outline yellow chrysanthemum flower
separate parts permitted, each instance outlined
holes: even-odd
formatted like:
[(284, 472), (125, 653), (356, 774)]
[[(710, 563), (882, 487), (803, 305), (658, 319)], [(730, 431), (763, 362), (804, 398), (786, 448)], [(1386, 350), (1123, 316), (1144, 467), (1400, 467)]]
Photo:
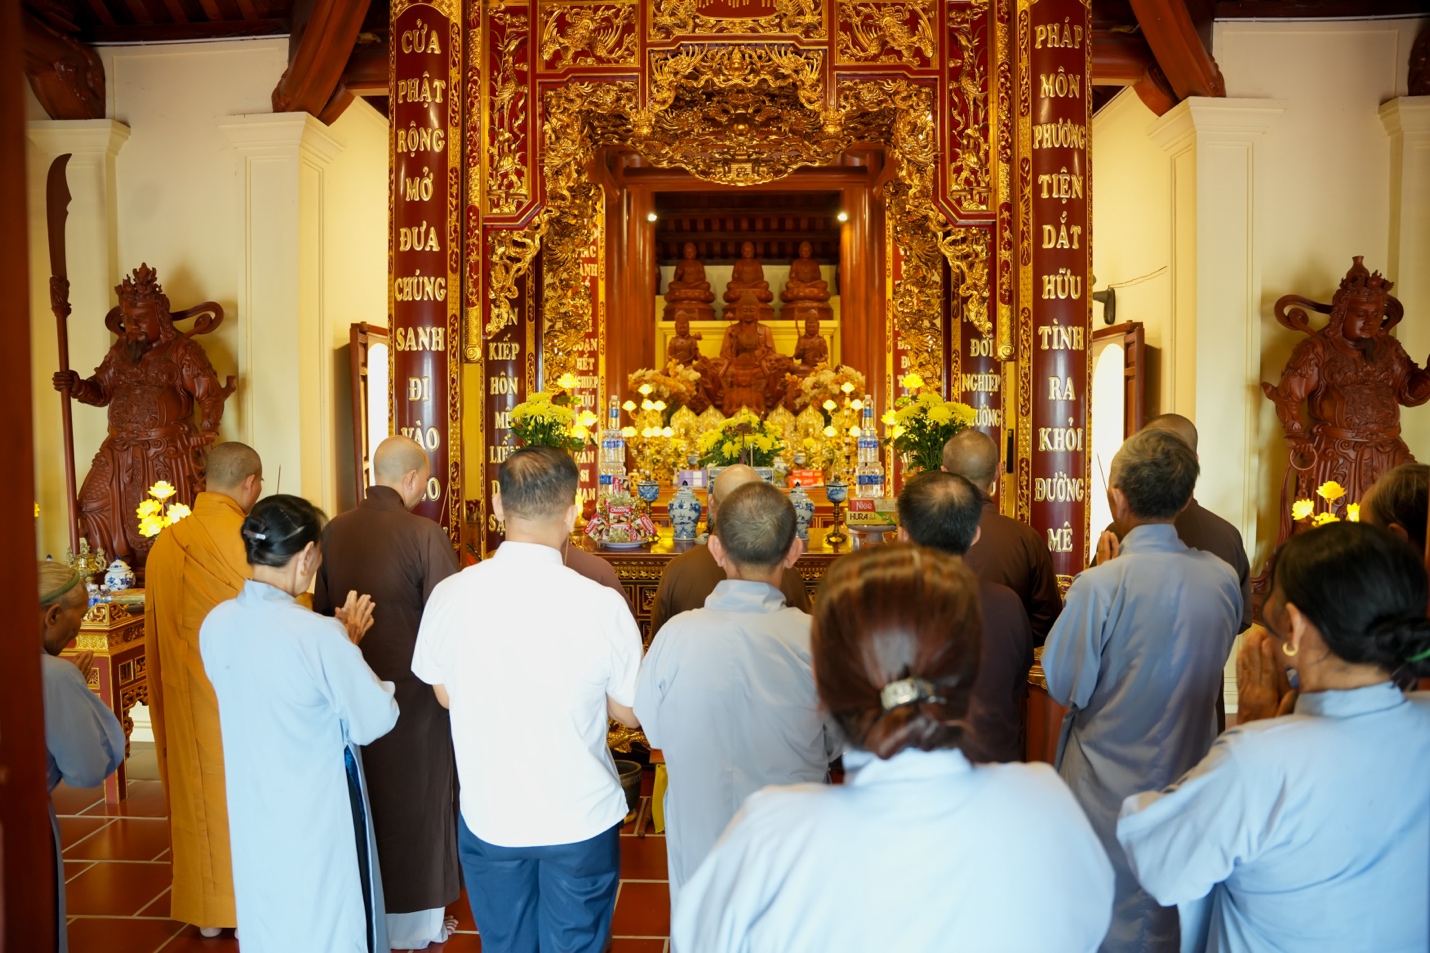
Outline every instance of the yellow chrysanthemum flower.
[(1360, 522), (1360, 515), (1361, 505), (1356, 503), (1347, 504), (1347, 520), (1353, 522)]
[(888, 411), (881, 417), (881, 421), (886, 425), (893, 425), (898, 421), (894, 411)]
[(953, 417), (952, 409), (947, 405), (938, 405), (930, 408), (927, 415), (930, 421), (938, 425), (943, 425), (952, 421)]
[(910, 390), (917, 390), (923, 388), (925, 383), (922, 377), (917, 373), (911, 373), (903, 377), (900, 382), (901, 386)]
[(721, 447), (722, 453), (727, 457), (733, 457), (736, 453), (736, 448), (733, 442), (729, 441), (724, 441)]
[(1316, 515), (1312, 521), (1312, 525), (1316, 527), (1322, 526), (1334, 522), (1341, 521), (1333, 513), (1323, 512)]
[(1328, 501), (1333, 502), (1345, 496), (1347, 491), (1337, 482), (1333, 480), (1321, 485), (1316, 491), (1319, 496)]
[(150, 495), (161, 501), (166, 500), (174, 495), (177, 491), (175, 487), (166, 481), (161, 480), (155, 483), (149, 490)]
[(190, 515), (192, 510), (186, 505), (181, 503), (174, 503), (169, 506), (166, 515), (167, 521), (170, 525)]
[(890, 431), (890, 437), (893, 439), (898, 439), (906, 433), (906, 428), (900, 425), (894, 425)]
[(1298, 521), (1304, 520), (1310, 517), (1314, 510), (1314, 501), (1307, 499), (1299, 499), (1293, 502), (1291, 513), (1293, 520)]

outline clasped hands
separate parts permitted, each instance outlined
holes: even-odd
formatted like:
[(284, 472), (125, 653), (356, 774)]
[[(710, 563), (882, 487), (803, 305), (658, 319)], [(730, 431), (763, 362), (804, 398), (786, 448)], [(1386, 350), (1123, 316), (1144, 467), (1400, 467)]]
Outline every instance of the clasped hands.
[(346, 627), (349, 639), (357, 645), (373, 624), (373, 603), (370, 596), (366, 594), (359, 596), (356, 591), (350, 590), (343, 605), (334, 609), (334, 617)]
[(1236, 668), (1238, 692), (1238, 724), (1292, 714), (1299, 693), (1292, 688), (1283, 660), (1270, 633), (1260, 625), (1253, 625), (1247, 632), (1237, 659)]

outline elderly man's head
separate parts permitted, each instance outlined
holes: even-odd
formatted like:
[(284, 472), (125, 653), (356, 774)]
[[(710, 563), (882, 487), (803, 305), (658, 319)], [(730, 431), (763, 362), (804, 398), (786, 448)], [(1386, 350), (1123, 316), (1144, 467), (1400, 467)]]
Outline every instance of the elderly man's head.
[(926, 471), (915, 476), (906, 482), (897, 502), (901, 539), (959, 556), (964, 555), (977, 539), (983, 506), (982, 496), (973, 483), (963, 477), (943, 471)]
[(968, 427), (946, 442), (942, 452), (942, 470), (963, 477), (984, 493), (991, 496), (997, 488), (999, 455), (997, 446), (992, 439), (980, 431)]
[(1174, 434), (1190, 447), (1194, 453), (1198, 451), (1198, 432), (1192, 421), (1186, 417), (1175, 413), (1158, 415), (1145, 423), (1143, 430), (1161, 430)]
[(1199, 473), (1199, 465), (1196, 454), (1184, 440), (1168, 431), (1144, 429), (1125, 441), (1113, 459), (1109, 476), (1109, 502), (1114, 518), (1125, 527), (1135, 523), (1172, 522), (1191, 500)]
[(758, 480), (737, 487), (722, 499), (720, 518), (712, 533), (709, 545), (711, 554), (730, 578), (764, 581), (777, 580), (786, 566), (793, 565), (802, 552), (802, 544), (796, 535), (796, 516), (793, 506), (783, 492), (771, 485)]
[[(542, 446), (531, 446), (516, 450), (498, 469), (499, 494), (493, 502), (494, 514), (506, 523), (506, 536), (513, 540), (550, 542), (570, 532), (577, 514), (576, 496), (580, 474), (571, 455), (563, 450)], [(538, 538), (525, 539), (528, 533)]]
[(83, 576), (65, 564), (53, 561), (42, 561), (38, 566), (39, 621), (40, 635), (44, 651), (55, 657), (78, 635), (83, 618), (88, 606), (88, 595)]
[(740, 486), (756, 482), (762, 482), (762, 478), (753, 467), (743, 464), (736, 464), (724, 468), (712, 483), (708, 494), (709, 522), (713, 528), (720, 503)]

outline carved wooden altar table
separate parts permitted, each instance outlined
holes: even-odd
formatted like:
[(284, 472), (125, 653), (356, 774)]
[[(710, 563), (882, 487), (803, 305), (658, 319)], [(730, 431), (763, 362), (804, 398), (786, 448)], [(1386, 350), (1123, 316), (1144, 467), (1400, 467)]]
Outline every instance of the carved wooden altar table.
[(115, 603), (99, 603), (89, 609), (84, 618), (76, 643), (61, 654), (67, 658), (85, 650), (94, 652), (94, 663), (89, 676), (89, 686), (117, 716), (124, 730), (126, 741), (125, 762), (103, 782), (106, 803), (115, 804), (127, 797), (126, 766), (129, 749), (128, 740), (134, 726), (128, 712), (138, 703), (148, 703), (148, 689), (145, 657), (144, 606), (141, 602), (134, 605)]

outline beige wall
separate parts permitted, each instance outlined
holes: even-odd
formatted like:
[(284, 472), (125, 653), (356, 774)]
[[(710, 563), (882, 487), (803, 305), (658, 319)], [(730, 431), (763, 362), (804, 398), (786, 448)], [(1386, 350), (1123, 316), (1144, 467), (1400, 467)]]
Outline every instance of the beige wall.
[[(91, 205), (72, 204), (68, 239), (70, 279), (89, 288), (70, 320), (71, 366), (85, 375), (98, 364), (112, 340), (103, 327), (103, 311), (116, 300), (108, 289), (142, 261), (154, 267), (175, 309), (212, 299), (225, 307), (224, 326), (201, 339), (219, 376), (237, 375), (239, 389), (227, 403), (220, 437), (247, 440), (260, 449), (283, 440), (317, 449), (327, 473), (297, 479), (298, 461), (286, 465), (282, 490), (305, 493), (332, 512), (351, 503), (351, 446), (346, 343), (349, 324), (360, 321), (386, 325), (387, 121), (359, 99), (327, 132), (338, 148), (319, 176), (302, 178), (302, 209), (264, 209), (284, 196), (245, 193), (244, 165), (232, 139), (218, 125), (231, 117), (269, 113), (271, 92), (287, 63), (287, 38), (243, 41), (104, 48), (109, 118), (127, 127), (128, 137), (118, 148), (107, 195)], [(258, 335), (241, 307), (246, 283), (252, 283), (253, 242), (273, 239), (250, 231), (255, 212), (288, 212), (295, 232), (301, 215), (311, 216), (320, 278), (302, 300), (303, 323), (326, 360), (277, 396), (292, 405), (292, 412), (254, 420), (246, 373), (253, 364), (295, 352), (297, 337)], [(67, 544), (58, 398), (48, 384), (56, 363), (55, 323), (47, 309), (48, 261), (42, 251), (32, 256), (32, 309), (37, 483), (40, 497), (39, 552), (62, 555)], [(34, 143), (33, 129), (30, 157), (32, 249), (45, 249), (43, 188), (50, 154)], [(106, 428), (105, 410), (75, 406), (76, 451), (81, 481)], [(42, 124), (52, 143), (65, 141), (65, 124)], [(267, 490), (276, 489), (276, 466), (266, 459)], [(45, 119), (32, 101), (30, 118)], [(72, 177), (72, 191), (85, 191)]]
[[(1386, 271), (1390, 266), (1392, 192), (1390, 142), (1378, 112), (1382, 104), (1405, 93), (1409, 48), (1424, 20), (1218, 22), (1214, 34), (1214, 51), (1232, 100), (1274, 100), (1280, 107), (1253, 152), (1257, 169), (1248, 268), (1256, 285), (1262, 379), (1275, 382), (1300, 335), (1278, 326), (1272, 310), (1277, 297), (1294, 292), (1327, 302), (1356, 254), (1364, 255), (1369, 268)], [(1174, 300), (1173, 274), (1188, 250), (1173, 239), (1197, 212), (1173, 186), (1177, 168), (1150, 134), (1157, 120), (1129, 88), (1094, 117), (1094, 267), (1099, 289), (1153, 275), (1118, 291), (1118, 319), (1146, 322), (1148, 343), (1160, 349), (1160, 379), (1148, 398), (1152, 409), (1196, 415), (1198, 389), (1227, 385), (1229, 368), (1196, 366), (1196, 322), (1187, 323)], [(1252, 478), (1258, 506), (1248, 545), (1258, 569), (1274, 543), (1280, 487), (1285, 471), (1285, 445), (1271, 403), (1247, 387), (1244, 398), (1254, 416), (1259, 459), (1240, 472), (1205, 472), (1198, 496), (1223, 497), (1221, 484)], [(1430, 446), (1417, 444), (1430, 429), (1430, 408), (1406, 410), (1407, 437), (1422, 458), (1430, 458)], [(1420, 294), (1406, 300), (1408, 342), (1415, 324), (1430, 325), (1430, 301)], [(1218, 420), (1197, 420), (1205, 442), (1216, 439)], [(1430, 340), (1427, 334), (1411, 352), (1421, 361)], [(1202, 342), (1203, 360), (1216, 354), (1216, 342)], [(1223, 512), (1227, 518), (1246, 527), (1235, 512)]]

